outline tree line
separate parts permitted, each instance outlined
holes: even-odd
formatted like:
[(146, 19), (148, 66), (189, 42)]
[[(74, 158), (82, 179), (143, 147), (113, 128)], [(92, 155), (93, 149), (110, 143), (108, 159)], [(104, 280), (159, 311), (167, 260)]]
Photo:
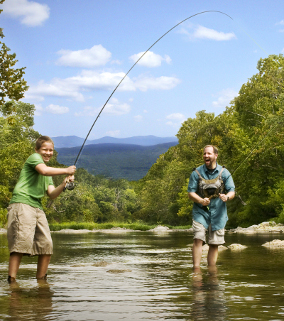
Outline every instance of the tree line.
[[(179, 143), (160, 156), (143, 178), (137, 181), (117, 180), (89, 174), (85, 169), (81, 168), (76, 172), (76, 186), (74, 190), (65, 192), (51, 204), (46, 197), (43, 201), (44, 209), (50, 222), (105, 222), (112, 221), (131, 222), (140, 220), (147, 223), (175, 225), (191, 224), (192, 203), (187, 196), (187, 184), (192, 170), (203, 163), (202, 156), (204, 146), (208, 144), (216, 145), (219, 149), (218, 162), (223, 165), (232, 173), (238, 197), (229, 203), (229, 227), (246, 226), (273, 219), (284, 224), (284, 190), (283, 143), (284, 59), (281, 55), (272, 55), (258, 61), (257, 67), (258, 72), (242, 85), (238, 94), (222, 114), (216, 116), (202, 110), (197, 113), (195, 118), (189, 118), (182, 125), (177, 134)], [(28, 156), (34, 152), (34, 141), (41, 135), (33, 129), (35, 106), (20, 101), (28, 87), (23, 77), (25, 68), (15, 68), (16, 57), (4, 43), (0, 40), (0, 136), (0, 225), (5, 227), (7, 208), (21, 169)], [(56, 153), (50, 165), (59, 167)], [(61, 177), (54, 177), (55, 184), (60, 183)], [(0, 29), (0, 38), (5, 37)]]

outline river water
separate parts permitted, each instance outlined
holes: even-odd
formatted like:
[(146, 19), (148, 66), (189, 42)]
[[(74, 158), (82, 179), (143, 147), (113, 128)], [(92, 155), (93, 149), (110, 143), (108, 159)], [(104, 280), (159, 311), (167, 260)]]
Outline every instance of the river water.
[(201, 274), (193, 273), (191, 256), (192, 234), (184, 231), (163, 233), (147, 232), (124, 232), (76, 234), (61, 234), (53, 233), (54, 251), (48, 274), (48, 283), (39, 284), (34, 278), (36, 270), (36, 258), (24, 258), (19, 271), (17, 284), (9, 285), (6, 280), (7, 276), (8, 256), (6, 234), (0, 235), (1, 244), (0, 253), (0, 320), (95, 320), (99, 321), (134, 320), (268, 320), (274, 321), (284, 320), (284, 249), (269, 249), (261, 245), (274, 239), (284, 239), (284, 235), (280, 234), (247, 235), (235, 234), (226, 234), (227, 246), (233, 243), (238, 243), (249, 246), (244, 250), (240, 251), (225, 250), (220, 252), (216, 271), (207, 270), (205, 255)]

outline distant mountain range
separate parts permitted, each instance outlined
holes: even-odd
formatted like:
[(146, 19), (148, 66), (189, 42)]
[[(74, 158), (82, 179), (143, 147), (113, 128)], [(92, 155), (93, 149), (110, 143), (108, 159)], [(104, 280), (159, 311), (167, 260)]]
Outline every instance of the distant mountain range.
[[(111, 143), (101, 143), (86, 145), (85, 146), (76, 165), (79, 168), (85, 168), (90, 173), (94, 175), (102, 175), (116, 179), (124, 178), (131, 181), (143, 178), (151, 167), (154, 164), (161, 154), (165, 153), (169, 148), (176, 145), (177, 141), (175, 142), (170, 142), (149, 146), (145, 146), (126, 143), (115, 144)], [(77, 156), (81, 146), (75, 146), (77, 147), (65, 148), (55, 148), (58, 153), (57, 158), (58, 162), (68, 166), (73, 165)], [(148, 144), (151, 140), (148, 135), (144, 141), (140, 138), (140, 142), (145, 144), (148, 137)], [(152, 136), (154, 141), (158, 137)]]
[[(98, 139), (92, 140), (87, 140), (85, 145), (100, 144), (131, 144), (143, 146), (151, 146), (159, 144), (169, 143), (178, 143), (178, 139), (175, 137), (159, 137), (150, 135), (148, 136), (135, 136), (127, 138), (117, 138), (106, 136)], [(52, 137), (55, 145), (55, 149), (62, 148), (66, 148), (82, 146), (84, 139), (76, 136), (59, 136), (57, 137)]]

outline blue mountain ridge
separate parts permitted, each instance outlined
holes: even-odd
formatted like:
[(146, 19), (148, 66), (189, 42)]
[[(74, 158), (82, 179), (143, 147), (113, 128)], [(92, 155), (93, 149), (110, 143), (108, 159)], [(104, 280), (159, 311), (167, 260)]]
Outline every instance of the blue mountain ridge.
[[(87, 140), (85, 145), (102, 144), (108, 143), (115, 144), (130, 144), (144, 146), (150, 146), (167, 143), (178, 143), (178, 139), (175, 137), (159, 137), (152, 135), (146, 136), (135, 136), (127, 138), (118, 138), (107, 136), (98, 139), (92, 140)], [(51, 137), (54, 142), (55, 148), (62, 148), (81, 147), (85, 139), (77, 136), (59, 136), (57, 137)]]

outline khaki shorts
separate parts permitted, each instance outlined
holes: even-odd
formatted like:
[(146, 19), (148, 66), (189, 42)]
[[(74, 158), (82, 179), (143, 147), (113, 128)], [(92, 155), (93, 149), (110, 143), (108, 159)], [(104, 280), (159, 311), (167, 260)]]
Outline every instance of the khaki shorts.
[(207, 229), (200, 223), (193, 220), (193, 226), (192, 224), (194, 235), (193, 239), (199, 239), (206, 243), (206, 231), (208, 231), (208, 244), (216, 245), (220, 245), (225, 243), (224, 234), (225, 236), (225, 229), (221, 229), (216, 231), (212, 231), (211, 226), (210, 224), (208, 229)]
[(53, 244), (48, 224), (45, 213), (41, 209), (32, 207), (26, 204), (20, 203), (11, 203), (8, 208), (8, 226), (7, 231), (8, 245), (10, 253), (15, 252), (30, 255), (51, 255), (53, 252)]

